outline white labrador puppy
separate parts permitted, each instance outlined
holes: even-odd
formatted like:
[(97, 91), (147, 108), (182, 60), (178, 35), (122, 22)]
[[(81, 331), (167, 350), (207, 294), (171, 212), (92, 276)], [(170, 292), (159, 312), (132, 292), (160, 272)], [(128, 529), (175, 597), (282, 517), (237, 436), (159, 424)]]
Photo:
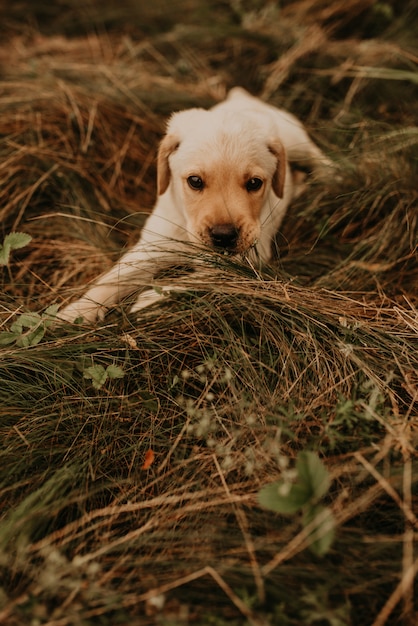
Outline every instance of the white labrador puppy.
[[(74, 321), (77, 317), (92, 323), (125, 296), (141, 287), (150, 286), (157, 271), (164, 267), (178, 263), (185, 252), (190, 254), (190, 241), (216, 251), (231, 254), (246, 254), (267, 263), (271, 256), (271, 244), (290, 202), (303, 188), (301, 176), (291, 172), (289, 161), (318, 174), (334, 166), (310, 139), (299, 120), (289, 113), (262, 102), (239, 87), (230, 91), (226, 100), (209, 110), (195, 108), (173, 114), (159, 149), (157, 177), (158, 198), (152, 213), (146, 221), (138, 243), (88, 289), (84, 296), (63, 308), (58, 314), (59, 320)], [(133, 310), (137, 310), (153, 301), (148, 292), (141, 294)]]

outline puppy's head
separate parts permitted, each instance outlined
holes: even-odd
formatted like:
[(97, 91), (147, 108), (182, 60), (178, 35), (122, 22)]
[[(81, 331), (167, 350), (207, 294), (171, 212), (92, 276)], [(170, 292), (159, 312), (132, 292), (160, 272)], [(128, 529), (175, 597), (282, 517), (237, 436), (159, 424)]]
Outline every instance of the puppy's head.
[(170, 188), (173, 201), (183, 211), (189, 238), (214, 248), (234, 253), (243, 253), (255, 244), (260, 234), (262, 214), (265, 207), (272, 211), (283, 196), (286, 171), (286, 155), (283, 147), (268, 123), (245, 113), (233, 113), (217, 110), (190, 109), (173, 115), (169, 123), (166, 135), (161, 143), (158, 156), (158, 194), (163, 194)]

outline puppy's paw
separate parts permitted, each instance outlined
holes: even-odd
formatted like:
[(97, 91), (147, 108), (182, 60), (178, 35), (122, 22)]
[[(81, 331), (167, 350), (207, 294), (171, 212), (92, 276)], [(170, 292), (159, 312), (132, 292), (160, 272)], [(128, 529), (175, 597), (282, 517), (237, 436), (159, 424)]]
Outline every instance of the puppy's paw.
[(168, 288), (164, 287), (160, 290), (149, 289), (145, 291), (139, 295), (134, 305), (130, 308), (130, 313), (137, 313), (142, 310), (158, 302), (162, 301), (165, 297), (165, 293), (168, 293)]
[(66, 322), (73, 323), (78, 320), (88, 324), (93, 324), (98, 320), (103, 319), (106, 312), (105, 307), (101, 306), (87, 298), (81, 298), (81, 299), (74, 301), (57, 312), (56, 317), (57, 322)]
[(323, 156), (323, 157), (317, 159), (314, 166), (313, 173), (314, 178), (324, 183), (337, 182), (341, 182), (343, 179), (340, 168), (339, 164), (333, 161), (327, 157)]

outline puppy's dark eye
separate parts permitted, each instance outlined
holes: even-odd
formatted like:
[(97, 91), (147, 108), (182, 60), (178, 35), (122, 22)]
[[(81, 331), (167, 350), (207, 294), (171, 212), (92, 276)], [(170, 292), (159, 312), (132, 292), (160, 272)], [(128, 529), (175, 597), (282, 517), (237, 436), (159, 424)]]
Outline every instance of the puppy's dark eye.
[(260, 178), (255, 177), (248, 180), (245, 186), (248, 192), (253, 192), (257, 191), (262, 188), (263, 182)]
[(187, 179), (188, 185), (194, 190), (202, 190), (204, 186), (204, 183), (202, 179), (198, 176), (189, 176)]

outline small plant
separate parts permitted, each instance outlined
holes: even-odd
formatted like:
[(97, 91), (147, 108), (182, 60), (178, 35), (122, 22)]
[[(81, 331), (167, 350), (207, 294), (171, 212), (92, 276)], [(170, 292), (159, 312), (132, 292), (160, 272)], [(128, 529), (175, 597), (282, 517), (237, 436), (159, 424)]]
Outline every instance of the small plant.
[(0, 346), (5, 346), (14, 344), (20, 347), (29, 347), (37, 345), (43, 338), (48, 327), (50, 327), (54, 322), (55, 317), (58, 310), (58, 305), (51, 305), (41, 314), (34, 312), (29, 312), (21, 314), (11, 326), (10, 331), (0, 333)]
[(312, 589), (304, 588), (304, 593), (301, 597), (301, 601), (306, 608), (301, 610), (301, 615), (305, 624), (314, 624), (318, 623), (331, 626), (347, 626), (351, 624), (350, 615), (351, 607), (349, 601), (346, 600), (338, 606), (334, 606), (330, 596), (330, 591), (327, 585), (319, 585)]
[(16, 232), (12, 232), (5, 236), (3, 243), (0, 247), (0, 265), (8, 266), (11, 251), (22, 248), (29, 244), (32, 238), (31, 236), (25, 233)]
[(84, 369), (83, 374), (84, 378), (91, 380), (92, 384), (95, 389), (100, 389), (105, 384), (108, 379), (112, 379), (123, 378), (124, 372), (122, 368), (118, 366), (114, 365), (109, 365), (106, 369), (101, 365), (97, 365), (97, 364)]
[(331, 546), (335, 533), (335, 522), (331, 509), (318, 503), (329, 491), (330, 481), (328, 471), (315, 453), (305, 450), (298, 455), (294, 469), (287, 469), (287, 462), (282, 462), (283, 468), (283, 478), (262, 488), (258, 495), (260, 505), (273, 511), (283, 514), (292, 515), (302, 511), (302, 524), (304, 528), (309, 528), (310, 547), (311, 551), (320, 556), (326, 554)]

